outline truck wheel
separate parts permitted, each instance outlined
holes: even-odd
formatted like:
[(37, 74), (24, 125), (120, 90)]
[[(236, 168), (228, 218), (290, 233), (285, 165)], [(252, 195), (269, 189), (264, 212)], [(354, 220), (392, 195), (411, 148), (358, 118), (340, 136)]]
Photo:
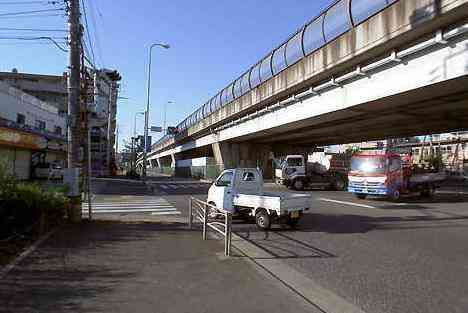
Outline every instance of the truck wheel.
[(300, 191), (304, 190), (304, 182), (300, 179), (298, 179), (293, 182), (293, 188), (298, 191)]
[(337, 176), (333, 182), (333, 189), (339, 191), (344, 191), (346, 188), (346, 183), (344, 179), (342, 177), (338, 176)]
[(395, 189), (390, 196), (390, 199), (395, 202), (399, 201), (401, 196), (400, 191), (397, 189)]
[(421, 197), (433, 198), (432, 197), (434, 196), (435, 192), (435, 187), (432, 185), (427, 185), (429, 186), (425, 186), (423, 190), (421, 192)]
[(297, 218), (293, 218), (289, 217), (286, 223), (292, 228), (295, 228), (299, 222), (300, 218), (301, 217)]
[(366, 199), (367, 195), (368, 194), (359, 193), (357, 194), (355, 194), (358, 199)]
[(255, 216), (256, 224), (260, 229), (266, 230), (270, 229), (271, 225), (271, 219), (269, 215), (266, 210), (262, 209), (258, 211)]

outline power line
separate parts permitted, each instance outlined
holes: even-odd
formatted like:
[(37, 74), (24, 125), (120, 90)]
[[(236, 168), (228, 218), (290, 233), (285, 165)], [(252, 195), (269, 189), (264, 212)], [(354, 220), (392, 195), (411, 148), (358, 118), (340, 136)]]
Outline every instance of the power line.
[(47, 32), (67, 32), (67, 30), (63, 29), (47, 29), (29, 28), (16, 28), (0, 27), (0, 31), (6, 30), (7, 31), (28, 31)]
[[(99, 59), (102, 67), (104, 67), (104, 61), (102, 55), (102, 51), (99, 38), (99, 30), (98, 25), (95, 18), (94, 9), (98, 7), (96, 2), (96, 7), (93, 6), (93, 1), (88, 1), (88, 2), (90, 6), (90, 11), (92, 26), (93, 24), (95, 42), (98, 54)], [(100, 11), (97, 11), (99, 15), (100, 15)]]
[(65, 15), (61, 14), (30, 14), (32, 15), (28, 15), (10, 16), (5, 16), (1, 17), (1, 20), (8, 19), (29, 18), (44, 17), (56, 17), (60, 16), (61, 17), (65, 17)]
[(59, 1), (8, 1), (6, 2), (0, 2), (0, 5), (22, 5), (39, 4), (43, 4), (45, 5), (50, 4), (54, 5), (59, 3)]
[(83, 0), (81, 0), (82, 6), (83, 6), (83, 10), (85, 22), (85, 27), (88, 40), (91, 52), (91, 55), (92, 59), (94, 65), (95, 63), (95, 56), (94, 52), (93, 45), (89, 31), (89, 27), (87, 17), (86, 8), (85, 4)]
[(52, 42), (57, 48), (64, 52), (68, 52), (68, 50), (67, 50), (61, 46), (60, 45), (56, 40), (57, 39), (65, 39), (67, 38), (59, 37), (50, 37), (46, 36), (34, 37), (1, 37), (0, 35), (0, 40), (23, 40), (27, 41), (32, 40), (30, 41), (39, 40), (48, 40)]
[(60, 8), (56, 9), (48, 9), (38, 10), (24, 11), (16, 12), (4, 13), (0, 14), (0, 17), (11, 16), (25, 15), (41, 13), (48, 12), (60, 11), (64, 11), (64, 9), (63, 8)]

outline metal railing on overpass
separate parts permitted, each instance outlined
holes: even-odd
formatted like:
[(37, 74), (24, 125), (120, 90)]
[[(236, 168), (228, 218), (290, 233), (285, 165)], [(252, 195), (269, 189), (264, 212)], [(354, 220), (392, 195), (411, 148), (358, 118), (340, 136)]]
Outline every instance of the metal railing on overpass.
[[(281, 44), (217, 94), (177, 125), (177, 130), (181, 132), (238, 98), (260, 85), (294, 64), (304, 57), (312, 53), (326, 45), (351, 29), (355, 27), (399, 0), (336, 0), (320, 14), (307, 23)], [(152, 146), (157, 147), (173, 136), (165, 136)]]
[[(296, 95), (307, 93), (320, 94), (333, 86), (341, 86), (341, 80), (348, 80), (356, 75), (365, 75), (364, 70), (370, 70), (380, 62), (395, 61), (399, 50), (398, 57), (411, 52), (407, 47), (412, 45), (415, 50), (421, 50), (420, 44), (433, 44), (432, 34), (437, 33), (436, 43), (443, 43), (443, 36), (450, 37), (450, 33), (460, 29), (446, 30), (466, 22), (468, 3), (464, 0), (429, 0), (422, 2), (410, 0), (385, 1), (349, 0), (340, 0), (335, 2), (321, 14), (306, 24), (278, 47), (193, 113), (177, 126), (178, 132), (175, 136), (166, 136), (152, 146), (152, 154), (156, 154), (184, 141), (186, 137), (198, 138), (210, 133), (216, 133), (220, 128), (256, 115), (260, 112), (269, 111), (277, 105), (282, 106), (296, 100)], [(444, 19), (435, 19), (445, 15)]]

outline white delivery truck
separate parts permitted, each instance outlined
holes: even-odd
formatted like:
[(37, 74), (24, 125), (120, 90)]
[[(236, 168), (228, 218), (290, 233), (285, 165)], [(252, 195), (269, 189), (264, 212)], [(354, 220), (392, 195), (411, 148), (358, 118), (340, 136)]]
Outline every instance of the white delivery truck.
[[(254, 168), (237, 168), (223, 171), (209, 189), (207, 202), (213, 205), (218, 209), (222, 209), (233, 212), (233, 216), (250, 217), (254, 217), (258, 227), (262, 229), (269, 229), (273, 222), (277, 222), (287, 224), (293, 227), (298, 223), (304, 211), (309, 209), (311, 202), (311, 196), (307, 194), (301, 194), (286, 192), (267, 192), (263, 190), (263, 177), (260, 171)], [(211, 212), (211, 216), (216, 215), (216, 212)]]

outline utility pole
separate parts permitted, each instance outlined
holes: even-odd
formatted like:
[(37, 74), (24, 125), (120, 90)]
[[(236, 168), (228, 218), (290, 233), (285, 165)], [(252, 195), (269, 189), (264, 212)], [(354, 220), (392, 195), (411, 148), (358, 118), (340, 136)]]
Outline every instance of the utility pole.
[(112, 148), (111, 143), (111, 139), (112, 131), (111, 133), (112, 111), (112, 105), (114, 89), (114, 84), (113, 80), (110, 84), (109, 89), (108, 110), (107, 131), (107, 146), (106, 161), (109, 177), (111, 174), (111, 150)]
[(80, 132), (79, 123), (80, 101), (80, 70), (81, 42), (82, 28), (80, 22), (80, 15), (79, 0), (69, 0), (69, 17), (68, 21), (69, 25), (69, 43), (70, 47), (69, 52), (68, 98), (68, 110), (67, 133), (68, 142), (67, 153), (67, 178), (70, 188), (69, 195), (71, 202), (71, 210), (70, 219), (74, 222), (81, 222), (81, 193), (79, 183), (80, 153)]

